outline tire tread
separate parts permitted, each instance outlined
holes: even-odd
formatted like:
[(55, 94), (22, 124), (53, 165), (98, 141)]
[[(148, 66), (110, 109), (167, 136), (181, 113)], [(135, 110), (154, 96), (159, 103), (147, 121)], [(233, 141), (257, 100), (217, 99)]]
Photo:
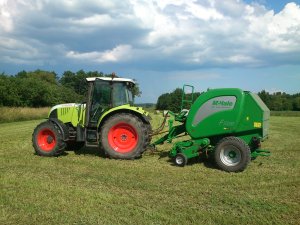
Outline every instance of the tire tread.
[[(214, 152), (215, 160), (215, 161), (218, 167), (222, 170), (229, 172), (240, 172), (246, 169), (251, 160), (251, 151), (249, 146), (240, 138), (234, 136), (231, 136), (223, 138), (216, 144), (215, 149), (215, 154)], [(235, 166), (227, 166), (222, 163), (219, 157), (219, 153), (218, 149), (224, 142), (233, 143), (237, 145), (242, 149), (240, 149), (242, 152), (242, 162)]]
[[(101, 150), (103, 150), (107, 156), (108, 155), (110, 158), (119, 159), (127, 159), (131, 160), (133, 159), (140, 158), (150, 143), (151, 139), (150, 135), (151, 129), (151, 125), (143, 122), (141, 119), (134, 115), (129, 113), (121, 113), (113, 115), (111, 117), (106, 120), (100, 130)], [(131, 121), (134, 124), (140, 129), (144, 140), (141, 147), (130, 154), (119, 154), (115, 152), (111, 151), (103, 146), (104, 139), (107, 138), (107, 133), (104, 132), (109, 129), (107, 128), (112, 126), (109, 124), (116, 120), (120, 118), (124, 118), (123, 119)]]
[[(63, 140), (63, 137), (62, 132), (58, 126), (55, 123), (48, 120), (46, 121), (41, 123), (35, 128), (33, 133), (32, 134), (32, 145), (37, 155), (41, 156), (45, 156), (49, 157), (54, 156), (58, 156), (62, 154), (66, 146), (66, 144)], [(36, 141), (39, 130), (45, 128), (52, 129), (56, 136), (57, 144), (53, 150), (49, 152), (46, 152), (40, 149)]]

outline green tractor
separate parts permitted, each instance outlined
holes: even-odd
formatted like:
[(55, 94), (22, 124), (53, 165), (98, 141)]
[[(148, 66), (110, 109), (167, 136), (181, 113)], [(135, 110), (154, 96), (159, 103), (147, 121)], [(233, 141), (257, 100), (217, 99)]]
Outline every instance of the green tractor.
[(62, 154), (67, 147), (76, 148), (87, 146), (101, 147), (106, 154), (112, 158), (123, 159), (132, 159), (140, 157), (150, 143), (151, 126), (149, 121), (148, 114), (142, 108), (133, 106), (133, 98), (132, 91), (135, 85), (134, 80), (122, 78), (95, 77), (86, 79), (88, 84), (88, 91), (86, 103), (78, 104), (73, 103), (57, 105), (51, 109), (47, 121), (43, 122), (36, 127), (33, 133), (32, 140), (35, 151), (38, 155), (45, 156), (56, 156)]

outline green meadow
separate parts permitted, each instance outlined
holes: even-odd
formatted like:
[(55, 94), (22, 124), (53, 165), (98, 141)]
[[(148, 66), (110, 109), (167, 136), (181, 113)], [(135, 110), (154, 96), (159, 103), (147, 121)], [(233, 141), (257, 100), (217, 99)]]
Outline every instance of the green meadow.
[[(97, 149), (82, 149), (78, 151), (67, 151), (64, 156), (50, 158), (35, 156), (31, 143), (31, 137), (33, 130), (41, 120), (5, 123), (0, 124), (1, 186), (0, 203), (1, 207), (0, 224), (105, 224), (299, 224), (300, 200), (300, 117), (292, 117), (272, 116), (270, 126), (270, 138), (262, 144), (264, 148), (272, 152), (271, 157), (260, 157), (250, 163), (246, 170), (240, 173), (228, 173), (216, 169), (213, 162), (206, 160), (195, 160), (183, 168), (174, 166), (167, 156), (171, 144), (160, 145), (155, 152), (150, 150), (145, 153), (142, 158), (134, 161), (109, 159), (102, 156)], [(153, 126), (157, 127), (161, 119), (159, 115), (153, 115)]]

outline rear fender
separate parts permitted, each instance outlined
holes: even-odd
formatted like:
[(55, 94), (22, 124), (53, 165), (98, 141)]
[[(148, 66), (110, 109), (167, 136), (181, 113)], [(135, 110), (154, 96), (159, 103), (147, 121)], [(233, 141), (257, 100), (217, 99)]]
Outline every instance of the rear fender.
[(125, 112), (134, 114), (135, 115), (141, 119), (144, 123), (150, 124), (150, 118), (149, 113), (145, 111), (140, 107), (135, 107), (128, 105), (121, 105), (123, 106), (116, 107), (109, 110), (102, 114), (97, 123), (97, 128), (99, 129), (105, 121), (107, 119), (111, 116), (117, 113)]

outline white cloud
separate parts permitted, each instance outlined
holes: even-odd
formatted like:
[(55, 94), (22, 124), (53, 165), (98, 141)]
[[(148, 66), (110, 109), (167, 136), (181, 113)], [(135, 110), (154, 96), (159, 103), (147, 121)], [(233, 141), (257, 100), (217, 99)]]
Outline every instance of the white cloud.
[(77, 19), (73, 21), (71, 21), (75, 24), (90, 26), (100, 26), (104, 25), (113, 24), (114, 22), (114, 21), (109, 15), (105, 14), (106, 15), (94, 15), (80, 19)]
[(300, 51), (300, 7), (294, 3), (288, 3), (280, 13), (276, 14), (272, 11), (268, 11), (261, 15), (255, 15), (254, 12), (246, 17), (249, 22), (249, 32), (248, 37), (253, 39), (257, 38), (257, 41), (262, 48), (276, 52), (281, 52)]
[(5, 32), (9, 32), (13, 30), (13, 24), (12, 17), (8, 4), (8, 0), (1, 0), (0, 3), (0, 31), (1, 29)]
[(72, 51), (67, 52), (66, 56), (70, 58), (72, 58), (82, 60), (86, 60), (103, 63), (108, 62), (118, 62), (127, 61), (131, 56), (131, 51), (132, 49), (130, 45), (119, 45), (115, 47), (115, 48), (101, 52), (93, 51), (94, 52), (80, 53)]
[(237, 63), (258, 63), (259, 61), (254, 59), (253, 57), (244, 55), (232, 55), (234, 56), (230, 56), (228, 59), (228, 62)]
[[(0, 0), (0, 36), (2, 40), (0, 51), (1, 58), (19, 59), (18, 64), (23, 61), (38, 60), (42, 61), (56, 60), (58, 64), (65, 60), (75, 60), (82, 63), (91, 62), (98, 64), (109, 62), (114, 63), (127, 62), (129, 66), (134, 67), (151, 66), (158, 71), (163, 65), (165, 70), (172, 70), (180, 65), (180, 69), (198, 69), (202, 67), (221, 67), (238, 66), (249, 67), (284, 64), (299, 64), (300, 46), (300, 7), (295, 3), (289, 3), (277, 14), (257, 3), (248, 5), (244, 1), (234, 0), (221, 1), (211, 0), (198, 1), (194, 0), (151, 0), (126, 0), (122, 1), (112, 0), (89, 0), (85, 1), (77, 0), (70, 1), (46, 0)], [(3, 38), (7, 38), (7, 43), (3, 45)], [(7, 48), (11, 43), (16, 43), (11, 47)]]
[(40, 56), (38, 49), (31, 44), (15, 39), (10, 38), (0, 37), (0, 51), (2, 54), (0, 55), (0, 59), (5, 62), (18, 64), (19, 63), (24, 64), (28, 64), (32, 61)]
[(189, 2), (186, 6), (186, 7), (185, 11), (191, 14), (193, 17), (207, 21), (212, 20), (220, 20), (224, 18), (224, 16), (214, 8), (207, 7), (200, 5), (199, 5), (194, 2)]

